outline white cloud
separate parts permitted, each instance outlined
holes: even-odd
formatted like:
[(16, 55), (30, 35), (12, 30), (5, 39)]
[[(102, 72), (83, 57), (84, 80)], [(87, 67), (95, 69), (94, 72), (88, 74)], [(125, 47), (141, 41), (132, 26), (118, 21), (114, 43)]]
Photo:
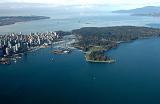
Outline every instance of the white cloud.
[(92, 4), (96, 5), (94, 4), (99, 5), (97, 4), (101, 5), (100, 4), (119, 6), (127, 6), (136, 7), (140, 6), (153, 5), (160, 5), (160, 0), (1, 0), (0, 2), (20, 2), (35, 3), (44, 3), (48, 4), (63, 5), (94, 5)]

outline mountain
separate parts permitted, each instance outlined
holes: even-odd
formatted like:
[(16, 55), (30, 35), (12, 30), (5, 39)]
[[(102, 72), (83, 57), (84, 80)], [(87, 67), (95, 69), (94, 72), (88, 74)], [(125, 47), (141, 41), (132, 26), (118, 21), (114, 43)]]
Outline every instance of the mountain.
[(93, 16), (106, 15), (106, 13), (110, 13), (110, 11), (115, 10), (116, 7), (112, 7), (108, 5), (89, 5), (60, 5), (48, 4), (30, 3), (0, 3), (0, 16), (30, 16), (35, 15), (46, 16), (50, 17), (54, 19), (63, 19), (76, 17), (85, 16)]
[(160, 6), (147, 6), (145, 7), (139, 8), (128, 10), (123, 10), (113, 11), (113, 13), (125, 13), (138, 14), (147, 14), (156, 13), (160, 13)]

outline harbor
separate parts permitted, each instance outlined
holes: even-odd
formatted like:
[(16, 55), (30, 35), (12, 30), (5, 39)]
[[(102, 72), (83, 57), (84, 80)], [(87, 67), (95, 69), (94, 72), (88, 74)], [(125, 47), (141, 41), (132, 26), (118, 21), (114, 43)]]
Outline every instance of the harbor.
[(22, 57), (22, 54), (29, 52), (35, 51), (42, 48), (46, 48), (52, 44), (53, 42), (61, 40), (62, 37), (55, 32), (51, 32), (41, 33), (35, 32), (37, 33), (24, 34), (21, 32), (19, 33), (11, 33), (7, 35), (0, 35), (0, 64), (5, 64), (9, 65), (13, 60), (16, 63), (18, 59)]
[(72, 45), (75, 41), (76, 43), (76, 37), (73, 35), (61, 36), (55, 32), (49, 32), (47, 33), (33, 33), (29, 35), (22, 35), (22, 33), (18, 34), (12, 34), (4, 36), (0, 36), (0, 64), (10, 65), (13, 61), (15, 64), (18, 60), (18, 59), (22, 58), (24, 54), (30, 53), (40, 50), (38, 49), (42, 49), (52, 47), (53, 50), (50, 52), (53, 54), (67, 54), (71, 53), (74, 48)]

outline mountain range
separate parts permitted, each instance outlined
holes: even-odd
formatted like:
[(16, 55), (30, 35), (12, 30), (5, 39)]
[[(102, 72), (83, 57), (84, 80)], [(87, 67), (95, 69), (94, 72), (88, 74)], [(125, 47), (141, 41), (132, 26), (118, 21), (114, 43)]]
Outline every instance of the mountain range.
[(145, 6), (145, 7), (133, 9), (127, 10), (123, 10), (113, 11), (113, 13), (128, 13), (132, 15), (134, 15), (138, 16), (136, 15), (141, 16), (160, 16), (160, 6)]

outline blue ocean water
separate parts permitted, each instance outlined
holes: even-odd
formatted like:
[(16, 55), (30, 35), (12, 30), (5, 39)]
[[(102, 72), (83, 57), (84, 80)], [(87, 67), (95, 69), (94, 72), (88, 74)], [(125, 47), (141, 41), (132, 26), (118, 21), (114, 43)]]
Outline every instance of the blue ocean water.
[[(53, 48), (42, 49), (32, 53), (26, 55), (16, 63), (6, 66), (0, 65), (0, 104), (159, 104), (160, 83), (160, 67), (160, 53), (160, 49), (159, 45), (160, 43), (160, 38), (152, 38), (150, 39), (139, 40), (129, 43), (122, 43), (119, 47), (108, 52), (109, 55), (117, 60), (117, 62), (113, 64), (95, 64), (87, 63), (82, 52), (75, 50), (70, 54), (66, 55), (55, 55), (49, 53)], [(14, 32), (18, 32), (22, 31), (26, 33), (31, 32), (43, 31), (66, 30), (71, 30), (77, 28), (88, 26), (103, 26), (126, 25), (130, 25), (145, 26), (145, 24), (158, 22), (158, 18), (144, 17), (133, 17), (126, 15), (115, 15), (97, 16), (93, 17), (81, 17), (62, 19), (54, 19), (28, 22), (24, 23), (20, 23), (13, 25), (0, 27), (0, 33)]]
[[(72, 54), (66, 55), (56, 55), (50, 54), (51, 48), (46, 49), (42, 49), (36, 52), (31, 53), (24, 57), (16, 63), (8, 66), (0, 66), (0, 104), (9, 104), (14, 102), (16, 104), (66, 104), (123, 104), (155, 104), (159, 103), (160, 83), (159, 85), (160, 77), (159, 75), (160, 71), (159, 69), (160, 65), (160, 53), (159, 55), (160, 50), (159, 46), (160, 40), (159, 38), (151, 38), (153, 39), (139, 40), (133, 42), (121, 44), (117, 49), (110, 50), (108, 54), (112, 57), (118, 61), (114, 64), (92, 64), (85, 61), (83, 53), (75, 49)], [(53, 57), (54, 61), (50, 61)]]

